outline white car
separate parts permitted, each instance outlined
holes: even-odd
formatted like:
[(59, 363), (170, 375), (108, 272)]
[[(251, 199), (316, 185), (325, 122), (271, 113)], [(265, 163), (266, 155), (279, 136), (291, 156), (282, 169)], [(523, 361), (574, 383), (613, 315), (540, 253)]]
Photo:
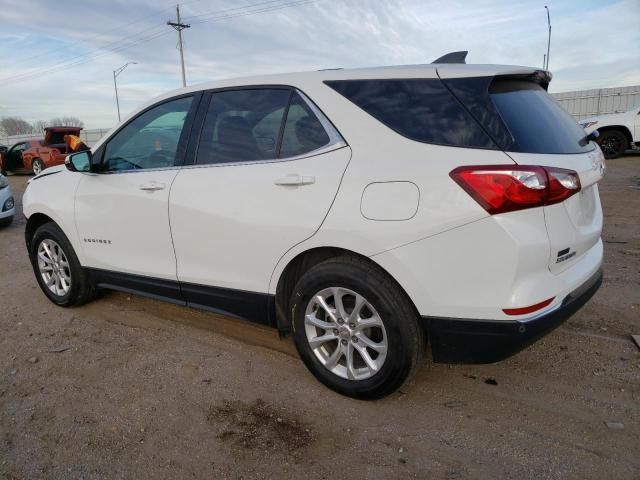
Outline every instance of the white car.
[(181, 89), (151, 101), (106, 135), (92, 150), (68, 156), (67, 167), (52, 167), (31, 181), (24, 195), (27, 246), (37, 281), (48, 298), (62, 307), (88, 302), (96, 288), (114, 289), (216, 312), (276, 327), (283, 336), (292, 334), (302, 360), (319, 380), (342, 394), (365, 399), (380, 398), (398, 389), (420, 363), (428, 338), (435, 362), (494, 362), (514, 354), (568, 318), (590, 298), (601, 284), (602, 214), (597, 184), (605, 171), (601, 151), (546, 92), (550, 74), (526, 67), (445, 64), (321, 71), (228, 80)]
[(597, 141), (601, 148), (606, 159), (613, 159), (619, 157), (627, 150), (633, 148), (634, 144), (640, 146), (640, 107), (636, 107), (624, 113), (607, 114), (580, 120), (580, 125), (589, 133), (597, 130), (599, 135)]
[(4, 175), (0, 174), (0, 227), (11, 225), (16, 212), (14, 199), (7, 179)]

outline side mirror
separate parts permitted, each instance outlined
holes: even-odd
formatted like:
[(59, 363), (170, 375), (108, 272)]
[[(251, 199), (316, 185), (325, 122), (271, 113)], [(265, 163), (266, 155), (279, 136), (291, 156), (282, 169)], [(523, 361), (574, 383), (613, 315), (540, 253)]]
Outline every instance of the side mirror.
[(87, 172), (91, 171), (91, 167), (92, 155), (90, 150), (74, 153), (67, 156), (65, 160), (65, 165), (67, 169), (73, 172)]
[(599, 137), (599, 133), (598, 130), (593, 130), (593, 131), (589, 133), (578, 142), (580, 146), (584, 146), (588, 145), (591, 141), (597, 141), (595, 140)]
[(598, 130), (593, 130), (593, 131), (589, 133), (586, 137), (587, 142), (594, 141), (599, 137), (599, 133)]

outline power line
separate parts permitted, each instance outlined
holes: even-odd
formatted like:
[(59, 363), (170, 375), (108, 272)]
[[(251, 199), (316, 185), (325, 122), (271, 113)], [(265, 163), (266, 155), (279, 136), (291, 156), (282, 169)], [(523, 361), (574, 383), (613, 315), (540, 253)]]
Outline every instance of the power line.
[[(119, 26), (100, 33), (98, 34), (103, 35), (107, 35), (114, 32), (121, 31), (126, 28), (132, 25), (139, 23), (144, 20), (160, 15), (167, 10), (172, 9), (174, 5), (171, 5), (155, 12), (155, 13), (147, 15), (131, 22), (123, 24)], [(59, 51), (59, 48), (54, 48), (40, 53), (33, 56), (22, 59), (20, 60), (25, 62), (46, 56), (48, 56)], [(99, 48), (104, 48), (116, 42), (110, 42)], [(194, 3), (192, 1), (186, 3)], [(202, 1), (200, 0), (193, 0), (196, 1)]]
[(241, 6), (212, 11), (211, 11), (184, 17), (184, 21), (190, 21), (196, 18), (206, 17), (207, 16), (224, 14), (230, 12), (241, 10), (249, 9), (254, 7), (258, 7), (267, 4), (280, 4), (281, 0), (268, 0), (250, 4), (246, 4)]
[[(22, 81), (52, 73), (72, 67), (84, 64), (105, 55), (122, 51), (132, 47), (146, 43), (169, 33), (163, 26), (153, 26), (139, 32), (135, 35), (117, 40), (86, 54), (75, 56), (60, 63), (32, 70), (0, 79), (0, 83), (5, 84)], [(190, 18), (203, 18), (192, 23), (199, 24), (269, 12), (312, 3), (316, 0), (299, 0), (286, 3), (278, 3), (274, 5), (275, 0), (271, 0), (217, 11), (189, 17)], [(140, 34), (156, 30), (156, 31), (146, 36)], [(185, 3), (195, 3), (202, 0), (193, 0)], [(146, 17), (155, 16), (155, 14)]]
[(208, 19), (197, 20), (192, 22), (192, 25), (196, 25), (206, 23), (222, 20), (226, 20), (261, 13), (265, 13), (279, 10), (287, 8), (305, 5), (310, 4), (315, 2), (315, 0), (300, 0), (292, 2), (278, 5), (255, 10), (252, 10), (248, 12), (239, 12), (234, 14), (224, 15)]
[(7, 84), (32, 78), (37, 77), (87, 63), (95, 59), (105, 55), (119, 52), (135, 46), (140, 45), (171, 32), (164, 30), (165, 26), (160, 26), (161, 31), (158, 31), (145, 37), (131, 37), (131, 40), (125, 38), (128, 42), (102, 51), (99, 49), (95, 50), (96, 53), (75, 57), (66, 61), (52, 66), (46, 67), (32, 71), (24, 72), (20, 74), (0, 79), (3, 84)]

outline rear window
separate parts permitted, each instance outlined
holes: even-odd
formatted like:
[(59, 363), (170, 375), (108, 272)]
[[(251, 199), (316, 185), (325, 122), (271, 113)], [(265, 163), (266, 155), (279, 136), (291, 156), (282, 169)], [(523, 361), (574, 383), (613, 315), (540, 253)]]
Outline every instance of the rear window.
[(530, 153), (562, 154), (581, 153), (591, 151), (593, 147), (584, 141), (586, 133), (569, 114), (559, 106), (553, 98), (538, 84), (530, 81), (508, 80), (497, 80), (492, 83), (489, 90), (490, 97), (511, 134), (514, 139), (510, 151)]
[(452, 146), (497, 149), (496, 145), (439, 79), (404, 79), (402, 80), (361, 80), (327, 81), (326, 84), (385, 125), (405, 137), (420, 142)]

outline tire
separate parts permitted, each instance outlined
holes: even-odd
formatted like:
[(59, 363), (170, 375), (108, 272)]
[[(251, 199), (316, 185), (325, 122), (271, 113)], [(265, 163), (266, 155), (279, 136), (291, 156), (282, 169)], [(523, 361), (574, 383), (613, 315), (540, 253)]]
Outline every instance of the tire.
[[(82, 269), (74, 250), (66, 236), (56, 224), (50, 222), (42, 225), (35, 232), (31, 240), (29, 254), (35, 276), (41, 289), (52, 302), (60, 306), (67, 307), (78, 306), (89, 301), (94, 293), (93, 283), (87, 273)], [(46, 283), (45, 277), (57, 276), (59, 280), (52, 283), (51, 287)], [(48, 258), (48, 262), (39, 259), (39, 249), (44, 258)], [(67, 288), (64, 287), (67, 282)]]
[(42, 172), (45, 168), (44, 164), (41, 159), (35, 158), (32, 162), (32, 172), (33, 172), (35, 176)]
[[(413, 305), (397, 283), (378, 267), (354, 256), (341, 256), (315, 265), (304, 274), (296, 285), (290, 301), (289, 310), (292, 315), (293, 334), (295, 345), (302, 360), (315, 377), (331, 389), (344, 395), (365, 400), (379, 399), (392, 393), (411, 377), (420, 363), (425, 347), (425, 335), (419, 323), (419, 317)], [(337, 319), (333, 320), (319, 301), (319, 296)], [(343, 309), (336, 307), (336, 297), (341, 298)], [(354, 318), (352, 315), (358, 302), (361, 307)]]
[(597, 141), (606, 159), (614, 159), (619, 157), (626, 151), (629, 146), (629, 143), (626, 136), (622, 131), (616, 130), (604, 130), (597, 139)]
[(10, 225), (13, 222), (14, 216), (13, 214), (12, 216), (1, 219), (0, 220), (0, 227), (6, 227)]

